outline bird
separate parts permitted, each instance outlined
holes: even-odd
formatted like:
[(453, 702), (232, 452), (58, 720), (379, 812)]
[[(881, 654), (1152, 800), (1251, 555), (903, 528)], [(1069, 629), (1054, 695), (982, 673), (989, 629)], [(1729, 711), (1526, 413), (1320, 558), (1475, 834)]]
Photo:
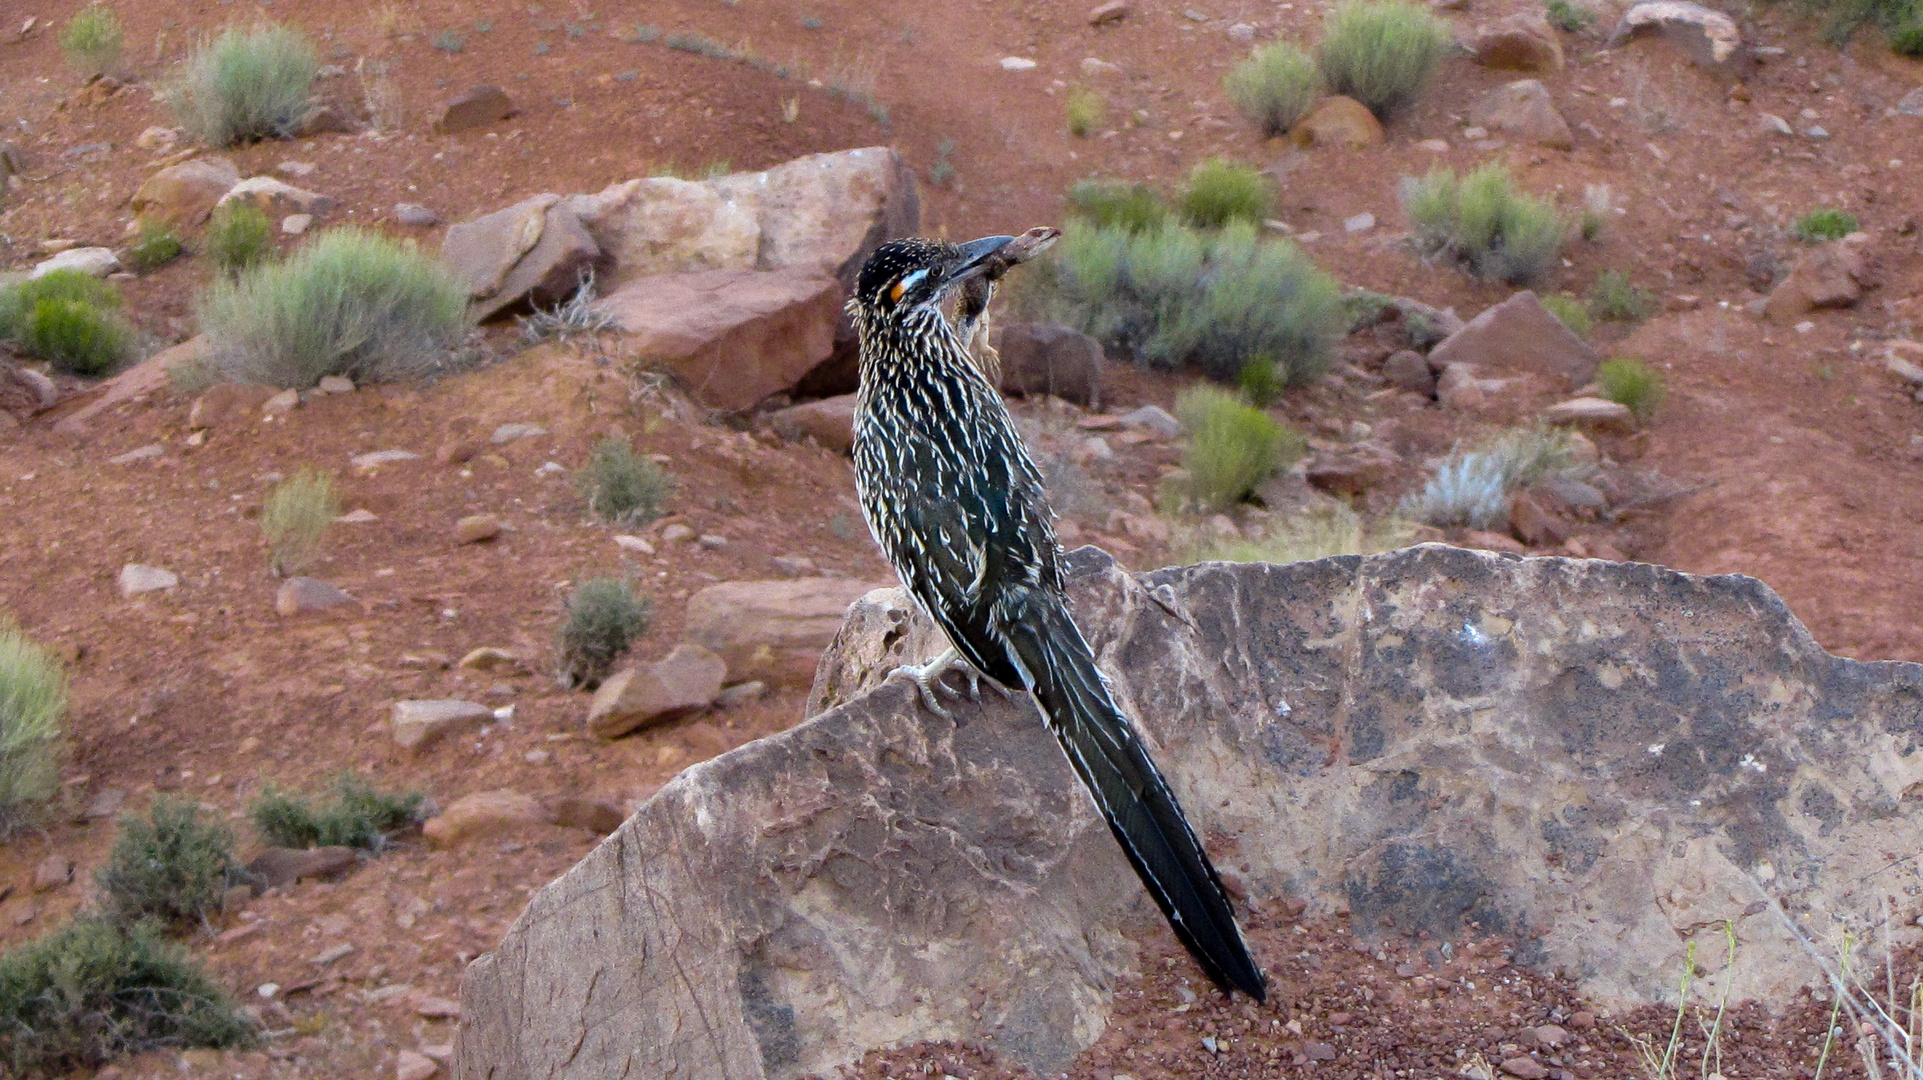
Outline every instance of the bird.
[(969, 339), (943, 312), (951, 293), (1000, 274), (1050, 244), (1059, 231), (1045, 228), (952, 244), (914, 237), (884, 242), (864, 263), (846, 307), (859, 339), (859, 381), (853, 430), (854, 471), (861, 509), (872, 534), (913, 598), (945, 633), (950, 646), (933, 660), (889, 673), (914, 680), (923, 706), (948, 718), (934, 690), (945, 673), (959, 666), (972, 688), (984, 676), (1006, 693), (1028, 692), (1127, 858), (1180, 940), (1215, 984), (1265, 1001), (1267, 979), (1251, 955), (1217, 871), (1135, 728), (1120, 708), (1069, 608), (1063, 559), (1043, 482), (996, 388), (969, 352)]

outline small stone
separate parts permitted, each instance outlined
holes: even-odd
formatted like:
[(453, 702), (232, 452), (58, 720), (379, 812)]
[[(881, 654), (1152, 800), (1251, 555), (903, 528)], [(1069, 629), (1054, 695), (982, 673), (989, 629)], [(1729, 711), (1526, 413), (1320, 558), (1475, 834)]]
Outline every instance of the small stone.
[(1548, 1068), (1535, 1058), (1527, 1056), (1516, 1056), (1504, 1060), (1501, 1064), (1502, 1071), (1521, 1080), (1541, 1080), (1548, 1076)]
[(1558, 1025), (1548, 1024), (1538, 1026), (1527, 1030), (1536, 1045), (1552, 1049), (1559, 1047), (1568, 1042), (1571, 1036), (1568, 1031)]
[(334, 877), (358, 866), (359, 858), (354, 849), (342, 845), (309, 849), (296, 849), (273, 847), (265, 849), (245, 867), (260, 883), (260, 888), (273, 888), (292, 884), (304, 879), (321, 879)]
[(1013, 72), (1023, 72), (1033, 70), (1038, 66), (1035, 60), (1023, 57), (1007, 56), (1000, 61), (1000, 65), (1003, 70)]
[(479, 647), (470, 651), (460, 659), (457, 666), (463, 669), (512, 674), (525, 674), (528, 670), (526, 663), (509, 651), (495, 647)]
[(607, 803), (581, 797), (568, 797), (549, 801), (547, 808), (551, 822), (560, 827), (581, 829), (598, 836), (606, 836), (619, 828), (625, 819), (618, 809)]
[(1338, 95), (1321, 99), (1305, 118), (1292, 129), (1291, 136), (1299, 146), (1314, 146), (1360, 148), (1382, 144), (1385, 137), (1382, 126), (1368, 108), (1354, 98)]
[(510, 98), (498, 85), (480, 85), (472, 88), (444, 106), (435, 126), (437, 133), (448, 134), (478, 128), (512, 116), (515, 110)]
[(286, 235), (303, 235), (313, 223), (313, 215), (304, 213), (295, 213), (283, 218), (280, 225), (281, 232)]
[(1512, 69), (1533, 72), (1559, 72), (1565, 67), (1565, 56), (1559, 38), (1541, 13), (1533, 11), (1510, 16), (1476, 33), (1468, 43), (1482, 66), (1500, 69)]
[(443, 699), (439, 700), (405, 700), (395, 702), (391, 709), (390, 727), (395, 741), (404, 748), (420, 752), (439, 739), (452, 734), (463, 734), (480, 729), (493, 720), (493, 711), (486, 706), (461, 700)]
[[(406, 996), (407, 1007), (417, 1015), (428, 1019), (458, 1019), (461, 1015), (461, 1009), (458, 1003), (445, 998), (418, 992)], [(513, 794), (505, 792), (488, 793), (489, 794)]]
[(364, 508), (358, 508), (335, 519), (337, 524), (357, 524), (370, 523), (380, 519), (373, 512)]
[(1094, 57), (1085, 57), (1079, 64), (1080, 71), (1086, 77), (1094, 77), (1118, 75), (1123, 71), (1119, 65)]
[(310, 577), (294, 577), (283, 582), (276, 593), (275, 608), (279, 616), (288, 617), (324, 611), (354, 602), (352, 596), (328, 582)]
[(765, 683), (755, 680), (737, 684), (723, 689), (714, 701), (716, 707), (724, 709), (732, 708), (759, 700), (766, 695), (768, 689)]
[(1119, 418), (1121, 425), (1145, 430), (1166, 439), (1172, 439), (1180, 435), (1180, 424), (1173, 415), (1155, 405), (1144, 405), (1123, 415)]
[(1923, 87), (1918, 87), (1908, 92), (1905, 96), (1898, 101), (1894, 108), (1898, 114), (1916, 117), (1923, 117)]
[(770, 561), (776, 570), (788, 577), (802, 577), (814, 575), (817, 569), (815, 562), (806, 556), (774, 556)]
[(313, 174), (318, 167), (312, 163), (292, 160), (286, 160), (276, 164), (275, 170), (284, 174), (298, 178)]
[(614, 538), (616, 545), (623, 550), (650, 556), (656, 554), (656, 547), (644, 537), (626, 534), (617, 534)]
[(1634, 415), (1626, 406), (1616, 402), (1594, 397), (1579, 397), (1552, 405), (1541, 413), (1542, 420), (1554, 424), (1568, 424), (1603, 433), (1630, 434), (1638, 428)]
[(1335, 1047), (1325, 1042), (1309, 1041), (1304, 1044), (1303, 1053), (1312, 1061), (1323, 1062), (1336, 1060), (1337, 1052)]
[(357, 952), (355, 945), (343, 942), (324, 950), (320, 953), (309, 959), (309, 963), (318, 967), (326, 967)]
[(1252, 44), (1256, 34), (1256, 29), (1253, 25), (1245, 23), (1237, 23), (1229, 27), (1227, 32), (1230, 39), (1243, 44)]
[(395, 1080), (428, 1080), (439, 1072), (439, 1064), (425, 1055), (410, 1050), (402, 1050), (397, 1055), (395, 1071)]
[(353, 456), (350, 460), (351, 465), (358, 471), (369, 472), (390, 464), (419, 460), (422, 455), (404, 450), (388, 450), (367, 453)]
[[(294, 138), (308, 138), (325, 134), (354, 134), (362, 128), (359, 122), (345, 107), (329, 103), (323, 103), (311, 107), (296, 123), (289, 135)], [(327, 71), (327, 65), (319, 70)]]
[(1365, 212), (1350, 217), (1344, 220), (1343, 224), (1345, 232), (1352, 233), (1364, 232), (1373, 229), (1377, 223), (1375, 216), (1371, 213)]
[(180, 130), (161, 126), (148, 126), (136, 137), (135, 146), (140, 149), (160, 151), (164, 152), (172, 149), (180, 137)]
[(97, 793), (80, 815), (80, 820), (87, 821), (109, 819), (115, 817), (124, 805), (127, 795), (125, 790), (117, 788), (107, 788)]
[(1385, 360), (1381, 373), (1385, 382), (1404, 390), (1427, 397), (1433, 397), (1435, 392), (1435, 375), (1426, 358), (1412, 350), (1401, 350), (1392, 354)]
[(36, 279), (57, 271), (66, 270), (76, 270), (97, 278), (105, 277), (121, 268), (118, 258), (108, 247), (77, 247), (62, 251), (36, 265), (28, 276)]
[(456, 543), (469, 544), (493, 540), (501, 534), (504, 527), (499, 517), (490, 513), (483, 513), (460, 518), (456, 524)]
[(433, 210), (422, 205), (409, 203), (399, 203), (394, 206), (394, 217), (402, 224), (417, 227), (434, 227), (442, 222), (441, 216)]
[(124, 598), (150, 592), (169, 590), (178, 586), (180, 578), (174, 573), (162, 568), (139, 564), (125, 564), (119, 574), (117, 580), (120, 591)]
[(1576, 1030), (1592, 1030), (1597, 1024), (1595, 1015), (1591, 1012), (1584, 1010), (1571, 1013), (1569, 1019), (1569, 1026)]
[(1110, 0), (1093, 8), (1088, 12), (1087, 21), (1090, 26), (1102, 26), (1122, 21), (1131, 14), (1132, 8), (1128, 0)]
[(32, 884), (34, 892), (48, 892), (63, 886), (73, 877), (74, 863), (64, 855), (52, 854), (39, 862), (35, 869)]
[(718, 550), (724, 548), (728, 545), (728, 541), (725, 537), (718, 534), (702, 534), (697, 541), (700, 547), (709, 550)]
[[(521, 827), (549, 823), (549, 816), (532, 797), (512, 790), (495, 790), (466, 796), (449, 805), (442, 814), (427, 821), (423, 827), (423, 835), (435, 845), (445, 848), (457, 846), (468, 840), (515, 830)], [(453, 1012), (442, 1015), (459, 1016), (457, 1006)], [(437, 1014), (421, 1012), (424, 1016)]]
[(1445, 153), (1449, 151), (1450, 145), (1446, 140), (1438, 138), (1432, 138), (1419, 141), (1415, 144), (1417, 148), (1430, 153)]
[(324, 394), (334, 395), (351, 393), (355, 390), (355, 386), (351, 379), (343, 376), (329, 375), (321, 378), (317, 384), (317, 390)]
[(279, 391), (265, 400), (260, 407), (263, 416), (278, 417), (290, 412), (300, 405), (299, 391), (290, 388)]
[(161, 457), (165, 452), (165, 447), (160, 444), (150, 444), (135, 449), (109, 459), (109, 464), (120, 465), (126, 465)]
[(728, 673), (725, 661), (716, 653), (700, 645), (683, 642), (660, 661), (624, 669), (605, 681), (595, 694), (585, 721), (590, 732), (603, 739), (612, 739), (707, 706), (715, 700)]
[(695, 530), (684, 523), (677, 522), (670, 524), (663, 528), (660, 535), (663, 542), (671, 544), (683, 542), (693, 539), (696, 535)]
[(1793, 130), (1790, 124), (1782, 117), (1768, 112), (1759, 113), (1759, 125), (1763, 131), (1786, 136), (1793, 135)]
[(482, 445), (478, 439), (468, 438), (453, 438), (442, 444), (435, 452), (434, 459), (440, 465), (462, 464), (472, 459), (481, 452)]
[(533, 423), (506, 423), (497, 427), (489, 438), (494, 445), (500, 445), (520, 439), (548, 435), (547, 429)]

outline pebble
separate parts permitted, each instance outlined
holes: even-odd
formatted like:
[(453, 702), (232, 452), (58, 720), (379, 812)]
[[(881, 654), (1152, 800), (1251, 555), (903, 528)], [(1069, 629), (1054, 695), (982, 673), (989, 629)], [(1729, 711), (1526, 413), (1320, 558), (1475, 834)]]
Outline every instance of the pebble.
[(788, 577), (800, 577), (813, 575), (817, 568), (813, 560), (805, 556), (792, 555), (772, 556), (771, 563), (777, 571)]
[(280, 227), (283, 234), (295, 236), (304, 234), (311, 226), (313, 222), (313, 215), (305, 213), (298, 213), (288, 215), (282, 219)]
[(1135, 427), (1150, 431), (1164, 438), (1175, 438), (1180, 432), (1180, 424), (1173, 415), (1155, 405), (1144, 405), (1121, 416), (1120, 421), (1124, 426)]
[(318, 382), (316, 389), (322, 394), (342, 394), (351, 393), (355, 390), (355, 386), (351, 379), (343, 376), (331, 375), (322, 377)]
[(351, 595), (328, 582), (308, 577), (292, 577), (283, 582), (276, 593), (275, 608), (279, 616), (288, 617), (321, 611), (353, 602)]
[(386, 450), (366, 453), (353, 456), (349, 461), (355, 469), (361, 471), (371, 471), (387, 465), (419, 460), (421, 455), (410, 451), (400, 450)]
[(673, 544), (687, 541), (694, 538), (696, 534), (694, 529), (683, 523), (678, 522), (670, 524), (663, 528), (660, 535), (663, 542)]
[(296, 177), (305, 177), (315, 172), (317, 167), (312, 163), (293, 160), (286, 160), (279, 163), (275, 166), (276, 170), (284, 174)]
[(117, 580), (120, 591), (124, 598), (150, 592), (167, 590), (177, 587), (180, 581), (177, 574), (162, 568), (140, 564), (126, 564), (119, 573)]
[(490, 513), (484, 513), (463, 517), (456, 522), (456, 541), (461, 544), (472, 544), (491, 540), (497, 537), (503, 532), (504, 526), (498, 516)]
[(34, 874), (32, 886), (35, 892), (47, 892), (65, 885), (73, 877), (74, 863), (62, 854), (51, 854), (37, 864)]
[(438, 213), (422, 205), (407, 203), (398, 203), (394, 208), (394, 214), (397, 220), (404, 224), (417, 227), (430, 227), (440, 224), (442, 219)]
[(1126, 0), (1110, 0), (1093, 8), (1088, 12), (1087, 21), (1091, 26), (1098, 26), (1121, 21), (1131, 13), (1131, 4)]
[(726, 547), (729, 542), (726, 537), (716, 534), (703, 534), (698, 539), (698, 545), (707, 550), (718, 550)]
[(350, 943), (342, 942), (323, 951), (310, 959), (311, 964), (318, 967), (326, 967), (357, 952), (355, 945)]
[(1039, 65), (1032, 59), (1021, 57), (1010, 56), (1002, 58), (1000, 65), (1004, 71), (1023, 72), (1035, 69)]
[(740, 683), (723, 689), (715, 699), (715, 706), (725, 709), (753, 702), (765, 696), (768, 688), (765, 683), (756, 680)]
[(428, 1080), (439, 1072), (439, 1065), (435, 1060), (423, 1054), (403, 1049), (397, 1055), (395, 1071), (395, 1080)]
[(1542, 1080), (1550, 1074), (1548, 1068), (1535, 1058), (1527, 1056), (1516, 1056), (1504, 1060), (1501, 1064), (1502, 1071), (1521, 1080)]
[(264, 416), (272, 417), (282, 415), (295, 409), (301, 403), (298, 391), (290, 388), (277, 392), (261, 404), (261, 411)]
[(124, 453), (110, 459), (110, 464), (119, 465), (127, 465), (164, 456), (165, 451), (164, 445), (159, 444), (149, 444)]
[(498, 445), (524, 438), (543, 436), (549, 433), (545, 428), (533, 423), (505, 423), (496, 428), (489, 439), (492, 443)]
[(1377, 221), (1373, 213), (1365, 212), (1349, 217), (1343, 221), (1345, 232), (1352, 233), (1364, 232), (1375, 228)]

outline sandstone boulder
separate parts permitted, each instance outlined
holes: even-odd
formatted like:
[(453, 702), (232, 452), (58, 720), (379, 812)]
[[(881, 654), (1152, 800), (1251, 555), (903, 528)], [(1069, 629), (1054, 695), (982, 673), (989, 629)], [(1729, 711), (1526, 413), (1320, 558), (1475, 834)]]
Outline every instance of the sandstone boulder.
[(602, 259), (602, 250), (576, 216), (556, 195), (539, 195), (508, 208), (449, 228), (443, 239), (442, 260), (468, 284), (474, 318), (485, 319), (519, 304), (552, 305), (574, 291)]
[(1574, 144), (1568, 124), (1555, 107), (1548, 91), (1540, 81), (1530, 79), (1516, 81), (1491, 90), (1481, 97), (1471, 111), (1472, 122), (1521, 142), (1562, 150), (1572, 149)]
[[(1699, 999), (1784, 1001), (1823, 980), (1776, 905), (1812, 926), (1856, 925), (1872, 966), (1885, 944), (1905, 949), (1923, 930), (1882, 917), (1883, 898), (1923, 887), (1923, 808), (1904, 794), (1923, 778), (1916, 730), (1923, 666), (1829, 657), (1766, 586), (1745, 576), (1697, 577), (1642, 564), (1518, 557), (1427, 545), (1394, 553), (1274, 566), (1207, 564), (1130, 576), (1092, 548), (1070, 553), (1076, 617), (1217, 859), (1237, 871), (1252, 905), (1344, 912), (1361, 943), (1420, 932), (1437, 944), (1488, 931), (1525, 944), (1516, 962), (1566, 972), (1584, 993), (1615, 1009), (1672, 999), (1687, 947), (1720, 959), (1726, 923), (1743, 942), (1737, 963), (1702, 974)], [(981, 1043), (1037, 1072), (1058, 1073), (1105, 1029), (1114, 982), (1140, 964), (1139, 937), (1175, 945), (1053, 741), (1026, 703), (954, 701), (955, 723), (928, 714), (904, 680), (880, 685), (889, 667), (919, 656), (932, 629), (892, 591), (861, 603), (822, 668), (825, 713), (682, 772), (571, 872), (537, 893), (496, 950), (466, 969), (455, 1077), (683, 1076), (755, 1080), (830, 1072), (871, 1048), (933, 1038)]]
[(423, 835), (435, 846), (446, 848), (458, 846), (467, 841), (519, 830), (525, 827), (552, 824), (548, 812), (531, 796), (512, 790), (503, 789), (472, 794), (456, 800), (441, 813), (425, 822), (422, 828)]
[(487, 706), (461, 700), (444, 699), (440, 700), (404, 700), (393, 703), (390, 719), (390, 728), (395, 741), (405, 749), (420, 752), (441, 739), (478, 730), (492, 720), (493, 712)]
[(1301, 146), (1328, 146), (1358, 148), (1382, 144), (1385, 137), (1381, 124), (1365, 105), (1352, 98), (1338, 95), (1321, 99), (1291, 131), (1291, 137)]
[(1855, 234), (1839, 241), (1811, 246), (1797, 258), (1789, 276), (1772, 290), (1764, 305), (1764, 316), (1775, 324), (1790, 324), (1814, 309), (1850, 307), (1858, 301), (1869, 278), (1862, 252), (1864, 234)]
[(1400, 456), (1389, 446), (1374, 440), (1366, 440), (1338, 450), (1316, 453), (1306, 464), (1306, 480), (1316, 488), (1335, 494), (1359, 495), (1390, 480), (1403, 463)]
[(713, 651), (725, 661), (727, 683), (758, 680), (777, 686), (808, 686), (824, 648), (835, 638), (850, 604), (874, 586), (851, 579), (816, 577), (796, 579), (726, 582), (701, 589), (687, 600), (685, 639)]
[(238, 169), (232, 161), (221, 157), (198, 158), (162, 169), (144, 182), (132, 197), (131, 208), (138, 219), (163, 223), (176, 229), (194, 228), (205, 222), (222, 197), (241, 179)]
[(1531, 11), (1510, 16), (1476, 32), (1467, 43), (1481, 65), (1493, 68), (1518, 70), (1537, 73), (1553, 73), (1563, 70), (1565, 61), (1560, 39), (1541, 12)]
[(58, 390), (51, 379), (38, 371), (20, 366), (0, 356), (0, 411), (23, 420), (53, 405), (58, 399)]
[(332, 198), (288, 184), (273, 177), (257, 176), (239, 181), (220, 197), (218, 205), (242, 201), (250, 203), (269, 215), (307, 215), (310, 219), (324, 214), (338, 206), (338, 202)]
[(835, 278), (819, 272), (736, 270), (721, 270), (698, 273), (670, 274), (631, 280), (598, 303), (629, 337), (622, 344), (646, 362), (673, 373), (690, 395), (711, 409), (746, 411), (771, 395), (788, 389), (832, 353), (843, 294)]
[(769, 413), (766, 419), (769, 428), (785, 439), (796, 440), (809, 436), (823, 447), (842, 454), (851, 453), (856, 395), (848, 394), (787, 407)]
[(510, 98), (501, 87), (494, 85), (478, 85), (463, 93), (445, 105), (435, 123), (436, 133), (448, 134), (475, 129), (511, 117), (515, 110)]
[(1593, 379), (1599, 360), (1595, 350), (1566, 327), (1543, 307), (1533, 292), (1524, 290), (1482, 312), (1432, 349), (1427, 357), (1433, 369), (1441, 371), (1454, 362), (1518, 372), (1540, 371), (1562, 379), (1570, 390), (1581, 386)]
[(1615, 48), (1635, 38), (1657, 37), (1679, 49), (1699, 68), (1735, 76), (1744, 75), (1754, 64), (1754, 57), (1745, 46), (1735, 21), (1726, 14), (1687, 0), (1642, 0), (1625, 11), (1605, 43), (1605, 48)]
[(78, 271), (97, 278), (102, 278), (120, 269), (119, 259), (111, 249), (103, 247), (75, 247), (59, 252), (35, 265), (29, 274), (30, 278), (39, 278), (58, 271)]
[(721, 657), (702, 645), (683, 642), (661, 660), (624, 669), (604, 681), (595, 694), (586, 720), (589, 731), (600, 738), (612, 739), (710, 705), (720, 692), (729, 669)]
[(1433, 397), (1435, 390), (1435, 374), (1422, 354), (1411, 350), (1399, 350), (1385, 359), (1381, 373), (1385, 382), (1400, 389), (1426, 397)]
[(1048, 394), (1086, 408), (1100, 409), (1105, 352), (1094, 338), (1068, 327), (1051, 324), (1014, 324), (1000, 331), (996, 344), (1001, 362), (1001, 388), (1009, 393), (1025, 396)]

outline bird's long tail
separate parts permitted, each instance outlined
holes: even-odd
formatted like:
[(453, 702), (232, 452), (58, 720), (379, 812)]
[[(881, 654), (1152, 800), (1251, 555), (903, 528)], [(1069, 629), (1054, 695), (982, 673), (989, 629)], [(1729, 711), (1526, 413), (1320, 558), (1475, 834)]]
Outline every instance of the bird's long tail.
[(1029, 614), (1006, 631), (1032, 691), (1068, 757), (1142, 881), (1180, 939), (1219, 987), (1238, 989), (1259, 1001), (1265, 998), (1266, 980), (1247, 948), (1218, 875), (1167, 784), (1128, 721), (1115, 703), (1090, 649), (1066, 608), (1052, 597), (1037, 597)]

